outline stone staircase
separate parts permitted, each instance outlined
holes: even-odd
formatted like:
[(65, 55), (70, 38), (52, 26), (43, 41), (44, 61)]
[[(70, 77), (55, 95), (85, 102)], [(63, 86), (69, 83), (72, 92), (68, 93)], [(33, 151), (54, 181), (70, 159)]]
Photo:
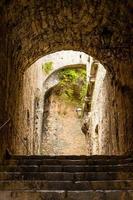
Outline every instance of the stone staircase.
[(133, 200), (133, 156), (123, 156), (21, 156), (13, 155), (10, 159), (6, 160), (0, 167), (0, 200)]

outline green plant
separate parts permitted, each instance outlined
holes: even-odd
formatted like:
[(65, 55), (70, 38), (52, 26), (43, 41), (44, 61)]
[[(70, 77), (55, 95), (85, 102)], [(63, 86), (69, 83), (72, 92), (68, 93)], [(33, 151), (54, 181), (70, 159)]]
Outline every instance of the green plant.
[(54, 62), (50, 61), (48, 62), (47, 62), (43, 64), (42, 65), (42, 70), (47, 74), (51, 73), (49, 72), (52, 71), (53, 67), (53, 63)]
[(58, 76), (60, 81), (57, 87), (56, 88), (56, 94), (57, 94), (63, 98), (64, 100), (69, 101), (72, 103), (76, 104), (76, 106), (81, 106), (83, 103), (84, 98), (87, 92), (86, 74), (86, 70), (81, 68), (76, 69), (72, 69), (69, 68), (65, 69), (64, 69), (58, 72)]

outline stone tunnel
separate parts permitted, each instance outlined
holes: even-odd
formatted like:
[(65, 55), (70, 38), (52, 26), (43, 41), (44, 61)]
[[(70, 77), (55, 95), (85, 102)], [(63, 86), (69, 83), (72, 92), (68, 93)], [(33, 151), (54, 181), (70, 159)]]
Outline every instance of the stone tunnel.
[[(21, 103), (21, 94), (22, 78), (25, 71), (38, 59), (48, 54), (63, 50), (68, 50), (81, 51), (91, 56), (100, 62), (104, 66), (107, 71), (104, 83), (104, 98), (105, 112), (102, 116), (100, 122), (103, 126), (101, 126), (106, 138), (106, 134), (110, 135), (110, 150), (104, 150), (103, 153), (116, 154), (123, 154), (133, 152), (133, 63), (132, 59), (133, 29), (133, 4), (131, 0), (126, 1), (124, 0), (109, 1), (105, 0), (70, 0), (66, 1), (62, 0), (47, 0), (31, 1), (22, 0), (18, 1), (14, 0), (1, 0), (0, 5), (0, 53), (0, 124), (3, 125), (9, 118), (11, 123), (0, 130), (0, 155), (2, 159), (7, 147), (10, 151), (15, 152), (19, 135), (18, 131), (15, 129), (18, 118), (21, 113), (19, 113), (19, 106)], [(104, 132), (104, 120), (109, 125)]]

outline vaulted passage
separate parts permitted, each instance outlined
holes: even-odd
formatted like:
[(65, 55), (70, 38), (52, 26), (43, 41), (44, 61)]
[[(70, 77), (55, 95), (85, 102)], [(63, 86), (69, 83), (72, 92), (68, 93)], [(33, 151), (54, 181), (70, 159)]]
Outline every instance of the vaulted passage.
[[(60, 159), (62, 158), (64, 164), (67, 158), (70, 166), (71, 158), (74, 160), (73, 172), (79, 169), (79, 171), (90, 170), (94, 172), (95, 165), (98, 161), (98, 172), (112, 170), (120, 172), (125, 170), (125, 161), (127, 164), (125, 174), (117, 174), (117, 178), (113, 175), (111, 177), (114, 184), (113, 187), (101, 185), (104, 190), (113, 190), (126, 189), (133, 190), (132, 186), (132, 172), (131, 168), (132, 164), (133, 140), (133, 61), (132, 57), (133, 51), (133, 4), (132, 0), (118, 0), (114, 1), (98, 0), (41, 0), (35, 1), (29, 0), (1, 0), (0, 3), (0, 103), (0, 163), (2, 163), (2, 167), (0, 171), (4, 173), (4, 167), (13, 164), (20, 163), (24, 166), (25, 160), (30, 159), (31, 166), (34, 162), (31, 158), (44, 159), (45, 167), (40, 166), (36, 168), (37, 172), (42, 168), (44, 173), (46, 168), (51, 170), (68, 172), (65, 165), (60, 163)], [(43, 132), (48, 124), (46, 123), (49, 118), (44, 111), (46, 111), (45, 103), (50, 109), (53, 101), (58, 101), (55, 92), (55, 85), (50, 85), (54, 72), (48, 75), (42, 84), (44, 92), (40, 102), (40, 92), (39, 87), (32, 87), (35, 83), (35, 73), (32, 77), (32, 66), (37, 70), (35, 66), (38, 61), (44, 57), (62, 51), (70, 50), (84, 52), (88, 57), (88, 61), (90, 68), (87, 68), (87, 91), (84, 100), (81, 127), (81, 133), (85, 140), (88, 155), (100, 155), (96, 161), (92, 162), (96, 157), (78, 157), (80, 161), (77, 161), (77, 157), (63, 157), (53, 158), (52, 163), (60, 164), (62, 165), (50, 168), (49, 164), (45, 162), (46, 158), (51, 159), (51, 157), (24, 157), (11, 156), (11, 160), (7, 161), (5, 157), (7, 150), (14, 154), (32, 155), (40, 154), (40, 150), (46, 145)], [(58, 196), (54, 199), (85, 199), (89, 198), (80, 193), (80, 197), (68, 192), (69, 188), (65, 183), (63, 196)], [(132, 192), (122, 193), (121, 194), (115, 191), (113, 199), (133, 199)], [(92, 199), (111, 199), (112, 197), (105, 191), (97, 197), (95, 192), (90, 194)], [(2, 199), (13, 199), (20, 200), (19, 196), (13, 196), (4, 192)], [(51, 188), (62, 190), (62, 187), (59, 182), (59, 188), (52, 186), (48, 181), (49, 187), (45, 182), (44, 186), (45, 190)], [(87, 168), (82, 168), (76, 166), (78, 162), (84, 167), (86, 164), (86, 160), (90, 159), (90, 163), (95, 164), (88, 169), (89, 162), (87, 162)], [(122, 186), (118, 180), (128, 180), (128, 187)], [(92, 184), (90, 188), (94, 190), (100, 189), (101, 181), (97, 186)], [(6, 191), (12, 188), (19, 189), (18, 185), (5, 186)], [(82, 188), (82, 184), (74, 186), (70, 184), (72, 188), (78, 190)], [(74, 123), (78, 125), (79, 120), (73, 117), (70, 126)], [(73, 63), (85, 69), (86, 63)], [(17, 168), (9, 168), (10, 173), (16, 169), (20, 172), (23, 167)], [(109, 159), (112, 166), (102, 166), (104, 160), (107, 164)], [(30, 166), (27, 171), (35, 172), (34, 167)], [(41, 197), (36, 196), (34, 199), (45, 199), (45, 195)], [(77, 107), (77, 113), (74, 113), (75, 117), (82, 108)], [(49, 70), (50, 62), (45, 69), (44, 65), (45, 72)], [(96, 180), (104, 176), (96, 174)], [(0, 181), (0, 187), (2, 191), (3, 182)], [(50, 196), (47, 199), (53, 200), (54, 196)], [(3, 181), (3, 175), (1, 172), (0, 177)], [(27, 80), (31, 74), (32, 80)], [(54, 124), (50, 121), (49, 126)], [(116, 166), (116, 163), (123, 164)], [(103, 161), (99, 163), (99, 158)], [(29, 195), (25, 198), (30, 199)], [(30, 95), (35, 98), (29, 98)], [(115, 184), (115, 179), (117, 179), (117, 183)], [(26, 187), (28, 191), (31, 188)], [(35, 125), (31, 128), (31, 124)], [(43, 141), (44, 145), (39, 141)], [(73, 175), (77, 179), (77, 175)], [(71, 181), (75, 181), (74, 177)], [(106, 181), (109, 178), (105, 177)], [(31, 110), (34, 115), (31, 114)], [(65, 65), (63, 67), (69, 66)]]
[[(17, 130), (18, 134), (17, 143), (14, 138), (15, 145), (14, 152), (15, 154), (42, 155), (88, 155), (87, 146), (87, 142), (85, 134), (81, 131), (83, 116), (78, 116), (83, 114), (84, 105), (87, 92), (88, 83), (87, 78), (87, 72), (90, 68), (89, 63), (89, 56), (84, 53), (75, 51), (60, 51), (43, 57), (37, 61), (30, 67), (26, 70), (22, 78), (22, 86), (19, 90), (19, 95), (18, 93), (20, 99), (17, 112), (15, 113), (18, 120), (16, 122), (15, 131)], [(81, 114), (76, 110), (81, 109)]]
[[(132, 98), (133, 94), (132, 89), (133, 87), (132, 70), (132, 1), (113, 2), (99, 1), (62, 1), (60, 0), (55, 2), (51, 1), (46, 1), (42, 2), (41, 0), (36, 2), (28, 1), (1, 1), (1, 48), (0, 57), (1, 69), (0, 74), (1, 86), (1, 97), (0, 101), (1, 117), (0, 121), (1, 125), (10, 118), (10, 124), (2, 129), (0, 134), (1, 140), (1, 155), (3, 154), (6, 148), (8, 148), (13, 152), (15, 152), (15, 145), (17, 145), (19, 131), (17, 129), (17, 122), (19, 114), (19, 107), (21, 99), (18, 94), (21, 92), (23, 72), (29, 67), (39, 58), (50, 53), (61, 50), (77, 50), (82, 51), (93, 57), (101, 63), (107, 71), (105, 81), (109, 83), (105, 85), (108, 98), (104, 100), (108, 103), (104, 118), (108, 120), (110, 127), (106, 133), (117, 139), (117, 147), (113, 141), (110, 153), (122, 154), (132, 150), (133, 146), (133, 142), (132, 131), (133, 125)], [(112, 95), (112, 99), (111, 99), (110, 92)]]

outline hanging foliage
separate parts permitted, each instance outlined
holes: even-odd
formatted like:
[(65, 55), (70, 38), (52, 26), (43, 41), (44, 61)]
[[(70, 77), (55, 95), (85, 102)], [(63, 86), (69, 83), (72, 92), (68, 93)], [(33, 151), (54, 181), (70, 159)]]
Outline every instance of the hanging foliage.
[(82, 68), (74, 69), (66, 68), (68, 69), (64, 69), (59, 72), (58, 73), (59, 81), (60, 79), (58, 86), (56, 88), (56, 94), (60, 95), (64, 100), (69, 101), (79, 106), (83, 104), (84, 98), (87, 92), (86, 72), (86, 70)]
[(43, 64), (42, 65), (42, 70), (47, 74), (49, 74), (53, 69), (53, 63), (54, 62), (51, 61), (47, 62)]

